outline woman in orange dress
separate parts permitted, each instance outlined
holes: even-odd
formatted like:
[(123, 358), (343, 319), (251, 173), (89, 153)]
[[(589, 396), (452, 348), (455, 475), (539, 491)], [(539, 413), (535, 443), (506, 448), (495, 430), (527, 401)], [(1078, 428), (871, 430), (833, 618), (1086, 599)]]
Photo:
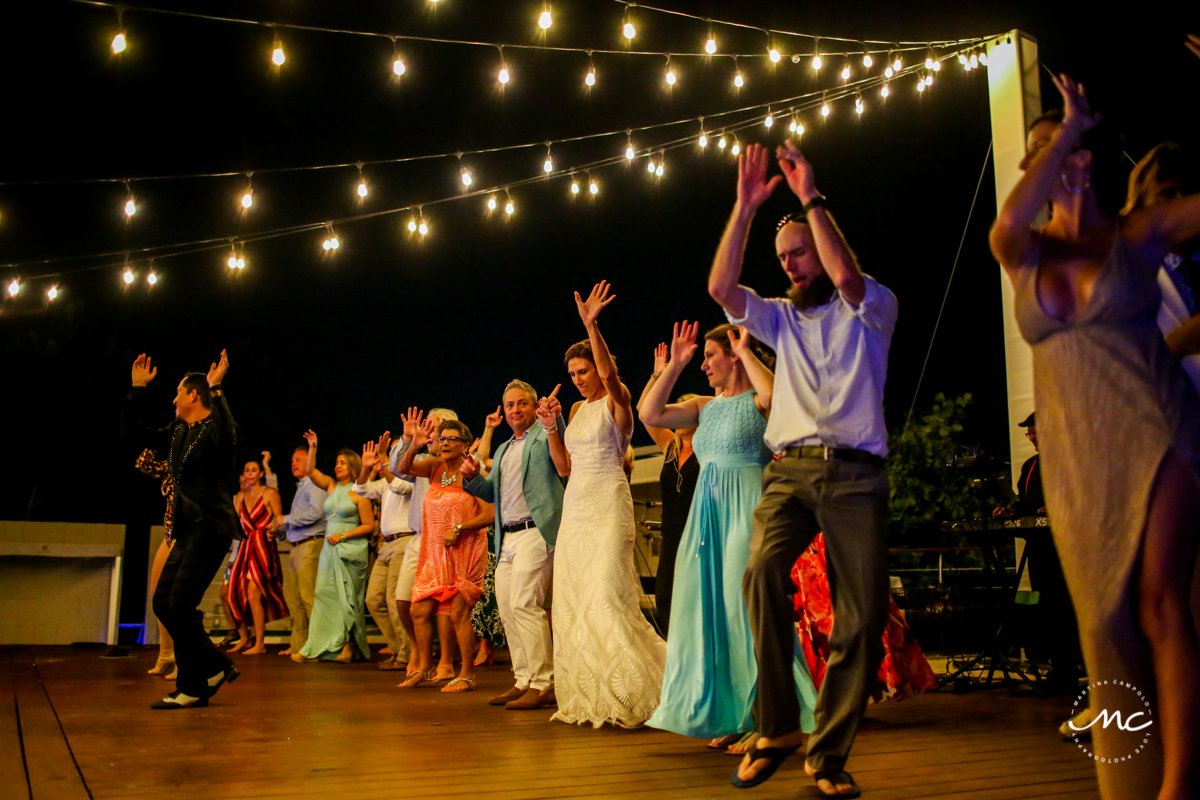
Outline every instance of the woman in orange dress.
[[(435, 436), (435, 428), (429, 420), (422, 421), (422, 412), (412, 407), (404, 418), (404, 436), (411, 439), (411, 445), (400, 460), (398, 471), (417, 477), (427, 477), (430, 484), (422, 505), (422, 537), (411, 608), (416, 638), (413, 671), (400, 687), (410, 688), (437, 680), (432, 655), (433, 620), (437, 616), (450, 616), (462, 657), (460, 672), (441, 691), (454, 693), (473, 690), (477, 641), (470, 613), (483, 594), (487, 559), (487, 528), (494, 520), (494, 506), (465, 493), (459, 472), (473, 438), (469, 428), (458, 420), (445, 420), (436, 430), (436, 446), (432, 449), (437, 458), (414, 463), (414, 455)], [(451, 650), (446, 643), (442, 643), (443, 656)]]
[[(243, 472), (243, 489), (236, 495), (234, 504), (246, 539), (242, 541), (231, 565), (228, 586), (228, 608), (239, 635), (239, 641), (231, 648), (231, 652), (243, 652), (248, 655), (265, 653), (265, 623), (289, 616), (282, 589), (282, 571), (274, 533), (274, 518), (282, 513), (279, 492), (265, 485), (263, 468), (254, 460), (246, 463)], [(255, 637), (253, 647), (249, 647), (248, 625), (251, 621), (254, 627)]]

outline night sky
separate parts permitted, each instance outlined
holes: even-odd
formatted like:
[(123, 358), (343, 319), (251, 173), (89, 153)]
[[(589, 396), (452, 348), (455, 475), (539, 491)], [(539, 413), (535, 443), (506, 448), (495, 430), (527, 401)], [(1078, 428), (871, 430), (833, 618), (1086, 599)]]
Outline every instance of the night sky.
[[(249, 455), (270, 448), (280, 472), (308, 426), (320, 433), (322, 468), (330, 467), (335, 450), (398, 428), (407, 405), (454, 407), (477, 433), (506, 381), (516, 376), (575, 401), (561, 358), (566, 347), (585, 336), (570, 293), (607, 278), (619, 296), (600, 323), (635, 397), (673, 320), (699, 318), (705, 328), (723, 321), (704, 287), (709, 263), (734, 198), (735, 163), (711, 147), (668, 152), (664, 179), (650, 179), (643, 164), (599, 171), (600, 196), (571, 200), (563, 179), (514, 190), (515, 216), (487, 215), (479, 197), (426, 209), (432, 232), (422, 243), (409, 238), (404, 213), (340, 227), (337, 257), (324, 259), (319, 231), (247, 246), (247, 269), (231, 276), (222, 250), (158, 261), (159, 286), (147, 288), (145, 262), (128, 290), (120, 280), (122, 257), (0, 269), (4, 285), (18, 273), (27, 283), (19, 299), (0, 303), (0, 402), (5, 422), (0, 517), (145, 524), (162, 516), (155, 486), (132, 470), (133, 453), (118, 438), (119, 407), (136, 353), (149, 352), (161, 371), (151, 390), (165, 425), (174, 386), (185, 370), (203, 370), (227, 347), (232, 365), (225, 385)], [(267, 29), (126, 11), (129, 48), (119, 59), (109, 53), (116, 12), (58, 0), (4, 4), (0, 69), (6, 77), (2, 182), (158, 175), (385, 159), (538, 141), (694, 117), (836, 85), (842, 59), (832, 59), (815, 82), (807, 65), (740, 63), (749, 83), (735, 94), (729, 59), (679, 59), (680, 83), (664, 93), (662, 61), (649, 57), (595, 56), (600, 84), (585, 92), (586, 56), (506, 50), (514, 80), (497, 92), (498, 52), (486, 48), (400, 43), (409, 72), (392, 81), (390, 42), (321, 33), (279, 32), (289, 60), (277, 71), (268, 62), (273, 36)], [(886, 406), (890, 424), (902, 423), (913, 395), (990, 138), (986, 76), (949, 62), (931, 91), (919, 97), (912, 78), (897, 83), (885, 105), (872, 93), (861, 119), (842, 101), (824, 125), (810, 112), (802, 145), (815, 165), (818, 184), (864, 268), (896, 292), (902, 309), (892, 348)], [(1200, 23), (1157, 3), (1099, 19), (1095, 6), (1063, 3), (869, 3), (675, 3), (674, 8), (755, 25), (838, 36), (920, 41), (1025, 30), (1039, 39), (1042, 63), (1086, 81), (1095, 106), (1119, 122), (1133, 159), (1166, 138), (1196, 145), (1199, 63), (1181, 43)], [(25, 262), (246, 233), (356, 214), (357, 171), (351, 168), (254, 177), (255, 208), (242, 219), (237, 209), (245, 178), (134, 183), (140, 211), (127, 224), (121, 184), (0, 185), (0, 263)], [(989, 165), (917, 406), (927, 406), (935, 392), (975, 394), (967, 439), (1007, 458), (999, 272), (985, 245), (996, 203)], [(493, 41), (536, 42), (538, 3), (405, 0), (386, 3), (177, 2), (174, 8), (317, 25)], [(457, 162), (368, 167), (367, 212), (453, 195), (459, 187)], [(621, 5), (603, 0), (569, 0), (555, 4), (550, 44), (620, 48)], [(773, 222), (799, 204), (783, 189), (763, 208), (752, 235), (743, 280), (765, 294), (782, 294), (787, 284), (773, 257)], [(706, 36), (704, 24), (636, 10), (639, 48), (696, 51)], [(482, 186), (538, 175), (544, 148), (467, 159)], [(624, 136), (554, 148), (559, 168), (621, 153)], [(722, 51), (762, 51), (763, 34), (719, 29)], [(638, 136), (639, 148), (699, 129), (692, 126)], [(706, 390), (697, 358), (678, 391)], [(786, 126), (741, 137), (778, 144)], [(39, 273), (99, 265), (103, 268), (38, 280)], [(64, 295), (48, 307), (43, 292), (55, 281)], [(809, 43), (794, 39), (781, 49), (807, 51)], [(1046, 105), (1058, 100), (1044, 80)], [(634, 444), (650, 442), (640, 426)]]

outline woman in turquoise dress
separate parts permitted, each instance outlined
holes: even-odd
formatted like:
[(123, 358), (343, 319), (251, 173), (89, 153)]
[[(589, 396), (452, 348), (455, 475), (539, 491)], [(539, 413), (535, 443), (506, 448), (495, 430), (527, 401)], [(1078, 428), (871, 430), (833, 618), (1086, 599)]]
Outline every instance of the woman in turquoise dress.
[(351, 491), (350, 486), (362, 467), (360, 457), (353, 449), (339, 450), (332, 478), (314, 468), (318, 437), (311, 429), (304, 435), (308, 443), (308, 474), (314, 485), (328, 493), (324, 506), (327, 521), (324, 546), (320, 555), (308, 638), (303, 648), (290, 657), (295, 661), (337, 660), (344, 663), (370, 658), (365, 625), (365, 601), (370, 537), (374, 529), (374, 514), (370, 501)]
[[(696, 427), (692, 445), (701, 469), (676, 561), (674, 594), (680, 601), (672, 604), (661, 702), (648, 725), (692, 737), (713, 739), (709, 746), (722, 749), (753, 730), (752, 705), (757, 677), (757, 665), (748, 615), (742, 592), (742, 578), (747, 564), (754, 511), (762, 494), (762, 468), (773, 458), (762, 442), (772, 397), (773, 373), (754, 351), (755, 341), (743, 330), (724, 324), (705, 334), (702, 368), (717, 394), (668, 405), (666, 401), (678, 377), (695, 352), (698, 323), (675, 325), (670, 362), (643, 402), (640, 415), (644, 424), (670, 428)], [(797, 642), (794, 668), (801, 708), (801, 730), (812, 731), (816, 692)]]

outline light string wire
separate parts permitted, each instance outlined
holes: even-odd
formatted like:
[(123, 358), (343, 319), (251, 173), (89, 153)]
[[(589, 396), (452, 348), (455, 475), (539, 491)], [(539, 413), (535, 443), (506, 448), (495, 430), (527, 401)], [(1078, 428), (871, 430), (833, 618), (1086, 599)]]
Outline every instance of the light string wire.
[[(313, 165), (269, 168), (251, 170), (257, 174), (276, 174), (334, 169), (357, 168), (451, 158), (482, 155), (569, 143), (623, 134), (630, 131), (641, 132), (698, 121), (694, 116), (688, 119), (584, 135), (472, 150), (458, 149), (447, 152), (415, 156)], [(247, 174), (247, 169), (164, 175), (0, 181), (0, 186), (66, 185), (74, 184), (133, 183), (190, 179), (241, 177)], [(694, 55), (710, 57), (708, 53), (693, 54), (592, 50), (534, 45), (515, 45), (395, 35), (298, 25), (290, 25), (298, 29), (378, 37), (389, 39), (408, 38), (421, 41), (532, 49), (545, 49), (590, 54), (594, 53), (635, 54), (660, 56)], [(67, 0), (79, 4), (141, 11), (263, 26), (286, 28), (289, 24), (223, 17), (180, 11), (125, 6), (100, 0)], [(973, 47), (994, 38), (990, 36), (953, 41), (952, 46)], [(931, 44), (923, 43), (910, 49), (927, 49)], [(734, 59), (748, 56), (720, 54)], [(739, 112), (733, 111), (712, 115), (716, 117)], [(933, 42), (932, 46), (946, 45), (946, 42)], [(948, 56), (940, 55), (938, 61), (947, 60)], [(823, 55), (847, 55), (833, 53)]]
[[(160, 260), (279, 238), (386, 216), (418, 211), (424, 208), (504, 192), (524, 186), (626, 163), (630, 160), (623, 153), (591, 162), (559, 169), (500, 185), (335, 219), (325, 219), (253, 233), (217, 236), (186, 242), (140, 248), (128, 248), (109, 252), (5, 263), (0, 265), (0, 269), (17, 269), (34, 266), (119, 257), (124, 260), (25, 276), (21, 280), (36, 280), (126, 266), (133, 261)], [(779, 106), (777, 113), (781, 118), (853, 96), (863, 89), (869, 89), (924, 70), (923, 64), (913, 64), (890, 78), (875, 76), (828, 90), (817, 90), (787, 98), (706, 116), (706, 120), (716, 117), (760, 112), (770, 106)], [(690, 134), (666, 142), (642, 147), (636, 150), (636, 158), (649, 157), (695, 144), (700, 135)], [(762, 126), (763, 121), (757, 113), (740, 122), (712, 127), (709, 138)], [(689, 118), (672, 124), (696, 123), (697, 118)]]
[(991, 158), (994, 142), (989, 139), (988, 147), (958, 247), (930, 340), (910, 406), (901, 435), (901, 439), (905, 435), (912, 418), (928, 363), (931, 355), (952, 284), (969, 229), (981, 186), (986, 173), (988, 164)]
[[(827, 40), (858, 44), (860, 49), (850, 52), (837, 52), (821, 53), (821, 55), (842, 56), (862, 55), (861, 46), (874, 44), (891, 46), (894, 51), (924, 49), (930, 47), (940, 48), (961, 45), (977, 44), (996, 38), (996, 36), (966, 39), (920, 41), (900, 41), (873, 39), (850, 38), (813, 34), (768, 28), (731, 21), (727, 21), (675, 10), (663, 8), (625, 0), (613, 0), (629, 9), (637, 8), (665, 15), (680, 17), (704, 23), (783, 36), (812, 39), (815, 43), (820, 40)], [(872, 54), (883, 50), (875, 50)]]
[[(592, 54), (648, 56), (666, 56), (667, 51), (659, 51), (573, 47), (557, 45), (494, 42), (339, 28), (233, 17), (170, 9), (131, 5), (103, 0), (66, 0), (78, 4), (115, 9), (121, 13), (133, 12), (174, 16), (210, 21), (249, 25), (273, 29), (327, 33), (393, 40), (494, 48), (501, 47), (514, 49)], [(993, 37), (905, 42), (867, 39), (857, 39), (773, 30), (741, 23), (713, 20), (681, 12), (617, 0), (628, 8), (634, 7), (721, 25), (808, 39), (816, 41), (824, 39), (859, 44), (874, 44), (885, 45), (898, 52), (936, 47), (941, 48), (963, 45), (977, 45)], [(728, 53), (713, 54), (706, 52), (673, 52), (669, 55), (695, 57), (730, 56)], [(823, 55), (844, 56), (861, 55), (861, 49), (844, 52), (831, 52)], [(767, 53), (755, 51), (739, 57), (769, 57)], [(884, 52), (885, 48), (873, 52)]]

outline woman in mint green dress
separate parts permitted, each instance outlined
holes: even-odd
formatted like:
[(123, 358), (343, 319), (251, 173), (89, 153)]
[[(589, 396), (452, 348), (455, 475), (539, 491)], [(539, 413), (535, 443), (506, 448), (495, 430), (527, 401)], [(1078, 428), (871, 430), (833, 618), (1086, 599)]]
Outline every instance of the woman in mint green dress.
[(308, 443), (308, 475), (317, 487), (328, 493), (324, 506), (327, 521), (325, 541), (319, 560), (308, 638), (303, 648), (290, 657), (297, 662), (335, 659), (344, 663), (370, 658), (365, 628), (365, 594), (367, 579), (369, 537), (374, 529), (374, 516), (370, 501), (351, 491), (350, 486), (362, 467), (360, 456), (354, 450), (344, 449), (338, 452), (333, 477), (326, 475), (315, 468), (317, 437), (311, 429), (304, 435)]
[[(754, 511), (762, 494), (762, 469), (773, 458), (762, 442), (772, 397), (773, 374), (754, 351), (755, 341), (744, 331), (724, 324), (705, 334), (702, 368), (717, 395), (669, 405), (665, 403), (680, 373), (695, 352), (698, 323), (675, 325), (670, 360), (638, 407), (643, 423), (668, 428), (697, 427), (692, 444), (701, 469), (676, 561), (675, 584), (661, 702), (648, 725), (692, 737), (713, 739), (709, 747), (723, 748), (754, 729), (751, 711), (758, 673), (749, 620), (742, 593), (742, 578), (747, 564)], [(812, 731), (816, 692), (797, 642), (795, 674), (800, 697), (802, 731)]]

